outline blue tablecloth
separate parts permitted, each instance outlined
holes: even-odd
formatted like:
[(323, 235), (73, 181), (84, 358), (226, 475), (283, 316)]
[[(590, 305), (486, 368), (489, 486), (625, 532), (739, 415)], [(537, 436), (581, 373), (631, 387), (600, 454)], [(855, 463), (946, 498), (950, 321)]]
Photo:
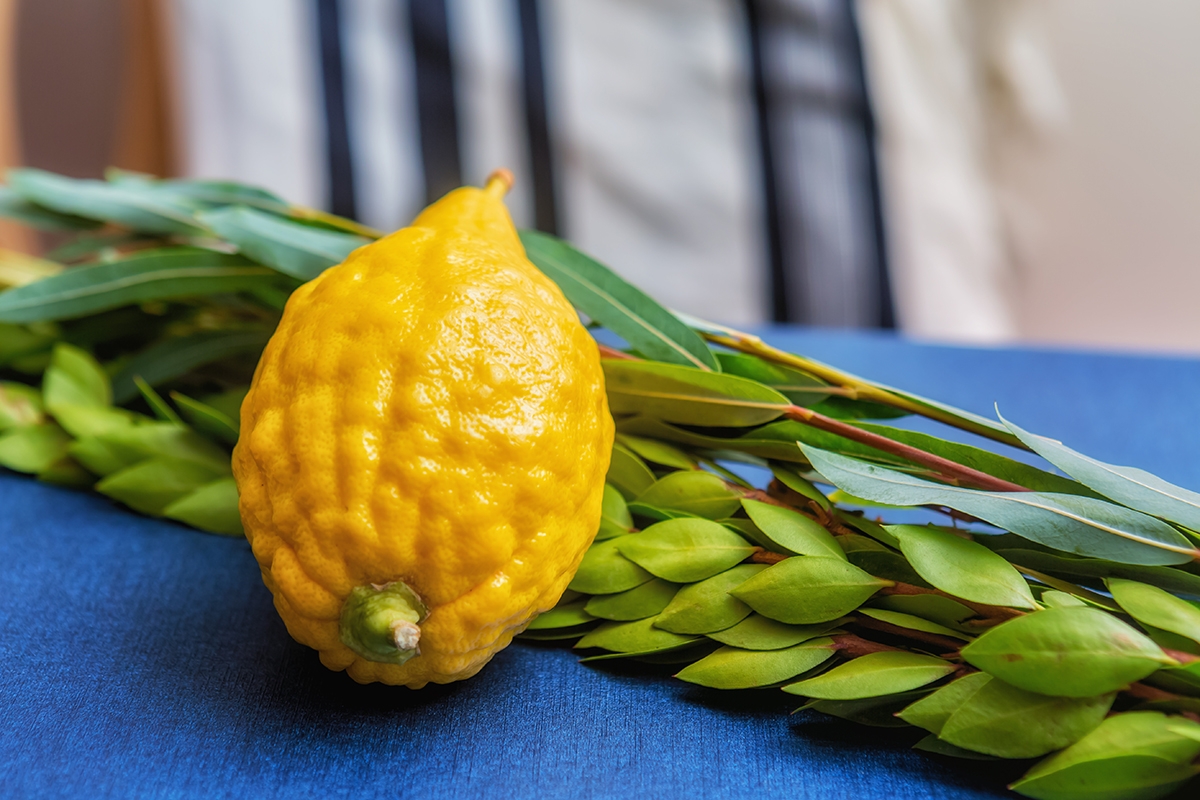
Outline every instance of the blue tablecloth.
[[(314, 653), (292, 642), (277, 617), (246, 544), (135, 516), (94, 495), (49, 487), (6, 473), (0, 488), (0, 797), (24, 797), (559, 797), (952, 798), (1001, 796), (1022, 765), (946, 760), (909, 750), (916, 733), (860, 727), (808, 712), (789, 717), (795, 699), (776, 691), (715, 693), (670, 680), (666, 669), (631, 665), (587, 666), (564, 647), (515, 643), (471, 682), (419, 691), (357, 684), (320, 666)], [(1200, 361), (1014, 350), (961, 349), (916, 345), (881, 335), (775, 330), (769, 340), (856, 372), (986, 414), (997, 401), (1006, 416), (1027, 428), (1056, 437), (1099, 458), (1146, 467), (1187, 486), (1200, 488), (1200, 431), (1195, 410), (1200, 392)]]

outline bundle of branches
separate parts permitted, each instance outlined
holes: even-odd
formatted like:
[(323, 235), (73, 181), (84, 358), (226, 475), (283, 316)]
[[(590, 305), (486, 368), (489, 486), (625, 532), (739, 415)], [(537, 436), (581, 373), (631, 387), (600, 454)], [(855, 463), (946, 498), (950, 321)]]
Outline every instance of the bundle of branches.
[[(1141, 471), (1102, 463), (1002, 419), (992, 421), (771, 347), (753, 336), (671, 313), (601, 265), (551, 236), (523, 232), (528, 254), (602, 334), (607, 389), (618, 428), (599, 533), (560, 606), (536, 619), (525, 636), (576, 641), (576, 647), (608, 652), (586, 658), (637, 658), (682, 665), (677, 678), (714, 689), (782, 688), (818, 711), (871, 725), (911, 725), (929, 731), (918, 748), (962, 757), (1044, 758), (1012, 787), (1037, 798), (1144, 798), (1170, 793), (1194, 775), (1200, 748), (1200, 608), (1188, 598), (1200, 597), (1200, 496)], [(78, 181), (25, 169), (10, 173), (0, 212), (67, 235), (47, 261), (7, 255), (0, 266), (0, 368), (0, 464), (53, 482), (91, 487), (137, 510), (227, 535), (241, 533), (228, 453), (237, 436), (237, 408), (256, 360), (291, 290), (380, 234), (241, 185), (114, 174), (106, 181)], [(896, 424), (914, 414), (1042, 457), (1046, 468)], [(913, 509), (934, 521), (912, 525)]]

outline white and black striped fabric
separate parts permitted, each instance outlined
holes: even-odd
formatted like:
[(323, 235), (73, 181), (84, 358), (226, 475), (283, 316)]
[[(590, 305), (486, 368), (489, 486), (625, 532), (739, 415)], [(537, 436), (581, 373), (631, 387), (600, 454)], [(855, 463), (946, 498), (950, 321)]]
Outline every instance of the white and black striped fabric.
[(172, 0), (188, 173), (260, 182), (296, 201), (319, 205), (387, 230), (404, 224), (424, 205), (461, 183), (478, 183), (497, 165), (512, 168), (519, 179), (509, 202), (517, 223), (564, 235), (680, 311), (739, 325), (773, 320), (835, 326), (892, 326), (870, 103), (851, 0)]

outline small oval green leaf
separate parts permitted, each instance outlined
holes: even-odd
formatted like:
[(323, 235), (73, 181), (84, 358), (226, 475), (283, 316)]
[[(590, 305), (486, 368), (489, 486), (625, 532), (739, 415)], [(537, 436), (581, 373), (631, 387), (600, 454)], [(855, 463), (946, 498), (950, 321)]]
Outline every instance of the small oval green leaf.
[(866, 697), (856, 700), (810, 700), (797, 710), (809, 709), (860, 724), (867, 724), (873, 728), (904, 728), (909, 724), (895, 714), (918, 697), (923, 697), (930, 691), (919, 688), (910, 692), (899, 692), (895, 694), (885, 694), (881, 697)]
[(682, 518), (656, 523), (639, 534), (614, 539), (621, 554), (658, 577), (678, 583), (689, 583), (705, 579), (730, 568), (755, 552), (756, 548), (735, 533), (718, 523), (702, 519)]
[(817, 522), (793, 510), (750, 499), (743, 499), (740, 504), (758, 528), (770, 541), (789, 553), (811, 556), (822, 556), (845, 559), (845, 553), (829, 532)]
[(1108, 712), (1115, 699), (1115, 693), (1079, 698), (1055, 697), (1024, 691), (997, 679), (988, 682), (964, 701), (950, 716), (940, 731), (940, 739), (962, 748), (1004, 758), (1029, 758), (1041, 756), (1074, 743), (1098, 726)]
[(50, 422), (14, 429), (0, 437), (0, 466), (19, 472), (30, 473), (39, 473), (47, 469), (66, 454), (71, 438), (57, 425)]
[(585, 624), (594, 621), (596, 618), (585, 610), (587, 600), (578, 600), (571, 603), (557, 606), (538, 615), (529, 625), (526, 629), (532, 631), (571, 627)]
[(749, 615), (752, 611), (747, 605), (730, 595), (729, 591), (765, 569), (766, 565), (752, 564), (741, 564), (712, 577), (684, 587), (677, 592), (670, 603), (654, 621), (658, 627), (680, 634), (707, 634), (731, 627)]
[(59, 343), (54, 346), (50, 364), (45, 373), (43, 391), (45, 407), (53, 414), (58, 407), (65, 405), (92, 407), (106, 407), (112, 403), (112, 392), (107, 373), (89, 353), (66, 343)]
[(886, 584), (843, 560), (816, 556), (801, 556), (787, 559), (770, 567), (730, 592), (762, 615), (788, 624), (813, 624), (837, 619), (854, 610)]
[(1070, 697), (1092, 697), (1114, 691), (1151, 674), (1163, 666), (1175, 664), (1153, 641), (1112, 615), (1097, 608), (1050, 608), (1012, 619), (989, 630), (961, 651), (966, 661), (1019, 688), (1043, 694)]
[(131, 426), (147, 418), (137, 415), (122, 408), (59, 404), (55, 411), (55, 420), (72, 436), (86, 438), (103, 434), (122, 428)]
[(634, 588), (614, 594), (594, 596), (586, 602), (586, 611), (593, 616), (614, 621), (633, 621), (656, 616), (664, 610), (678, 591), (679, 585), (660, 579), (654, 579)]
[(676, 648), (697, 641), (698, 637), (692, 637), (675, 634), (653, 626), (653, 618), (627, 622), (607, 622), (587, 634), (574, 647), (578, 649), (598, 648), (620, 653), (645, 653)]
[(145, 421), (140, 424), (115, 427), (93, 437), (102, 443), (110, 454), (128, 466), (149, 458), (166, 457), (196, 462), (227, 476), (231, 473), (230, 458), (226, 451), (188, 428), (171, 423), (151, 421)]
[(1144, 583), (1116, 578), (1109, 578), (1105, 582), (1115, 600), (1125, 612), (1141, 623), (1161, 629), (1200, 643), (1200, 608), (1161, 589)]
[(1041, 800), (1100, 798), (1116, 800), (1163, 797), (1196, 774), (1192, 762), (1200, 752), (1200, 742), (1171, 728), (1181, 723), (1196, 725), (1178, 717), (1169, 717), (1158, 712), (1136, 711), (1111, 716), (1072, 746), (1038, 763), (1010, 788), (1020, 793)]
[(861, 656), (817, 676), (783, 687), (786, 692), (816, 699), (847, 700), (875, 697), (913, 690), (943, 678), (955, 670), (955, 666), (937, 657), (900, 651), (883, 651)]
[(201, 463), (170, 457), (160, 457), (147, 460), (107, 476), (96, 485), (95, 490), (136, 510), (149, 515), (161, 516), (167, 507), (202, 487), (212, 483), (223, 476), (221, 472)]
[(876, 727), (892, 728), (905, 727), (907, 723), (895, 716), (897, 712), (918, 698), (927, 694), (928, 690), (919, 689), (913, 691), (881, 696), (850, 700), (811, 700), (802, 707), (803, 711), (809, 709), (856, 723)]
[(610, 464), (605, 481), (615, 487), (628, 502), (633, 500), (655, 482), (656, 476), (639, 457), (627, 448), (618, 443), (613, 446)]
[(238, 494), (236, 484), (232, 477), (225, 477), (204, 485), (166, 506), (162, 513), (164, 517), (175, 520), (207, 532), (230, 536), (245, 536), (238, 508)]
[(919, 575), (935, 587), (947, 593), (971, 602), (1033, 610), (1038, 606), (1025, 579), (1012, 565), (984, 546), (944, 530), (930, 526), (898, 525), (887, 528), (898, 540), (903, 554)]
[(618, 550), (618, 544), (628, 536), (623, 536), (595, 543), (586, 552), (576, 573), (569, 585), (570, 590), (597, 595), (612, 594), (627, 591), (650, 581), (654, 576), (622, 555)]
[(659, 479), (637, 497), (637, 502), (661, 509), (680, 511), (695, 516), (715, 520), (731, 515), (740, 505), (741, 493), (731, 488), (718, 476), (702, 470), (674, 471)]
[(36, 388), (20, 383), (0, 380), (0, 432), (16, 428), (39, 424), (44, 421), (42, 394)]
[(975, 672), (955, 680), (904, 708), (896, 716), (911, 724), (936, 734), (940, 733), (945, 724), (959, 707), (994, 678), (985, 672)]
[(769, 686), (792, 678), (818, 666), (833, 656), (832, 639), (824, 638), (809, 641), (787, 648), (771, 650), (747, 650), (730, 647), (723, 647), (683, 669), (675, 677), (687, 682), (711, 688), (724, 689), (743, 689)]
[(785, 648), (825, 635), (836, 628), (836, 621), (806, 626), (788, 625), (758, 614), (751, 615), (728, 629), (708, 634), (709, 638), (726, 645), (746, 650), (773, 650)]

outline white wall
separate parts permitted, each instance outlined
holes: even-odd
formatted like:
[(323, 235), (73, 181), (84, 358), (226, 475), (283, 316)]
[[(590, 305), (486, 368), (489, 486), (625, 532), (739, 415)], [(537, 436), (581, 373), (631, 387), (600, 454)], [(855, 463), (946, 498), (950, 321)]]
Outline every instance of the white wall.
[(1015, 201), (1016, 299), (1020, 337), (1026, 341), (1143, 350), (1200, 352), (1200, 46), (1200, 2), (1189, 0), (1049, 0), (1049, 42), (1071, 116), (1064, 130), (1047, 142), (1014, 142), (1001, 152), (997, 167), (1000, 183)]

